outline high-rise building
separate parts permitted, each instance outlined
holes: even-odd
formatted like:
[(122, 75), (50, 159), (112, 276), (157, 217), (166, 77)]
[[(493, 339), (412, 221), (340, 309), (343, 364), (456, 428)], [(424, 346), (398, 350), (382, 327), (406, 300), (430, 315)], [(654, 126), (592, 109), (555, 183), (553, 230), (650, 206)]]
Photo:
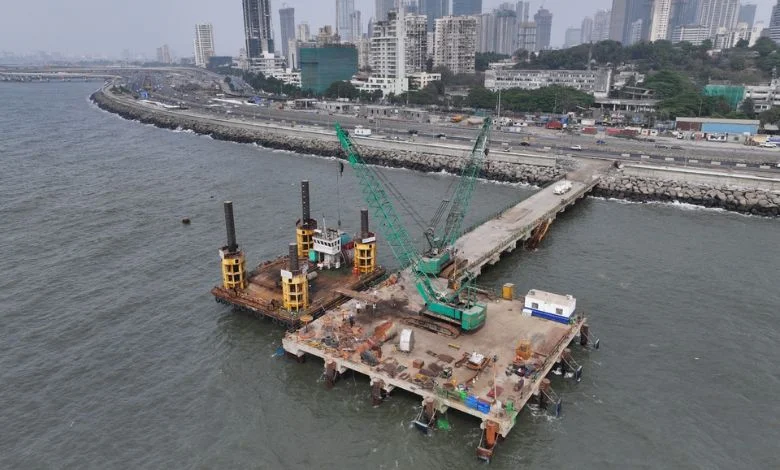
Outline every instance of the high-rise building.
[(320, 28), (316, 37), (315, 42), (320, 46), (335, 44), (339, 43), (340, 39), (338, 35), (334, 32), (332, 25), (325, 25)]
[[(385, 21), (376, 21), (373, 26), (373, 33), (370, 46), (369, 61), (371, 69), (371, 75), (377, 83), (381, 84), (383, 94), (393, 93), (400, 94), (408, 90), (408, 81), (406, 77), (406, 23), (404, 17), (395, 11), (390, 11)], [(427, 27), (427, 20), (423, 19), (423, 32)]]
[(528, 22), (530, 17), (530, 1), (518, 1), (516, 5), (516, 9), (517, 19), (519, 23)]
[(296, 31), (296, 40), (303, 42), (309, 42), (311, 39), (311, 35), (309, 26), (307, 23), (297, 24)]
[(672, 5), (672, 0), (654, 0), (652, 8), (651, 25), (649, 37), (650, 41), (666, 40), (669, 36), (669, 28)]
[(710, 36), (714, 36), (720, 28), (724, 28), (728, 30), (732, 29), (736, 24), (738, 16), (739, 0), (700, 0), (699, 4), (698, 23), (709, 27), (710, 32)]
[(426, 71), (428, 43), (427, 26), (428, 21), (426, 15), (420, 15), (412, 14), (404, 16), (405, 24), (405, 72), (407, 75), (413, 73)]
[(477, 20), (477, 36), (476, 51), (481, 53), (494, 52), (495, 46), (495, 37), (494, 33), (495, 27), (495, 15), (492, 13), (483, 13), (483, 14), (476, 16)]
[(445, 66), (454, 73), (475, 73), (475, 63), (477, 27), (477, 19), (472, 16), (447, 16), (436, 20), (435, 33), (434, 60), (434, 66)]
[(611, 16), (611, 10), (599, 10), (594, 14), (593, 21), (593, 27), (590, 36), (590, 41), (595, 43), (596, 42), (603, 41), (609, 39)]
[(358, 66), (359, 70), (363, 70), (370, 66), (370, 38), (362, 38), (356, 42), (356, 46), (358, 54)]
[(536, 24), (536, 30), (537, 34), (536, 43), (537, 50), (550, 49), (551, 39), (552, 20), (553, 16), (552, 13), (548, 10), (544, 8), (540, 8), (534, 16), (534, 21)]
[(673, 33), (674, 29), (680, 26), (693, 25), (697, 22), (698, 6), (698, 0), (672, 0), (672, 4), (670, 18), (669, 31), (670, 35)]
[(633, 44), (640, 41), (645, 41), (649, 39), (651, 25), (652, 23), (652, 14), (653, 0), (629, 0), (627, 13), (629, 24), (629, 30), (624, 43)]
[(449, 10), (450, 0), (419, 0), (419, 13), (427, 16), (427, 22), (428, 20), (427, 28), (429, 32), (434, 32), (435, 20), (438, 18), (449, 15)]
[(358, 70), (358, 56), (357, 49), (352, 45), (331, 44), (320, 47), (300, 47), (301, 89), (309, 89), (322, 94), (333, 82), (349, 80)]
[(780, 43), (780, 0), (778, 0), (777, 4), (772, 7), (770, 21), (768, 29), (769, 31), (769, 37), (776, 43)]
[(362, 16), (360, 10), (355, 10), (350, 16), (350, 23), (352, 42), (356, 44), (358, 40), (362, 39), (363, 34), (362, 25)]
[(494, 12), (495, 18), (495, 24), (493, 33), (494, 39), (494, 52), (501, 54), (512, 55), (517, 49), (517, 17), (515, 9), (499, 9)]
[(755, 21), (755, 17), (757, 5), (755, 4), (745, 4), (740, 6), (739, 10), (738, 19), (738, 23), (747, 23), (748, 27), (752, 29)]
[(615, 41), (623, 41), (624, 33), (626, 28), (627, 12), (627, 4), (628, 0), (613, 0), (612, 3), (609, 32), (608, 39)]
[(195, 59), (195, 65), (199, 67), (207, 67), (209, 60), (209, 58), (215, 55), (213, 31), (213, 27), (209, 22), (204, 24), (196, 24), (195, 29), (194, 47)]
[(517, 28), (518, 24), (516, 10), (508, 3), (509, 8), (501, 8), (476, 16), (478, 21), (477, 52), (491, 52), (510, 55), (517, 50)]
[(574, 47), (582, 43), (581, 41), (582, 31), (581, 29), (571, 27), (566, 29), (565, 34), (564, 44), (564, 48)]
[(700, 45), (705, 40), (709, 38), (709, 28), (701, 25), (681, 25), (673, 28), (671, 35), (671, 40), (673, 43), (688, 42), (694, 45)]
[(169, 47), (167, 43), (156, 49), (157, 62), (168, 64), (172, 63), (172, 60)]
[(288, 61), (288, 66), (294, 69), (294, 57), (291, 63), (290, 50), (290, 46), (289, 48), (290, 41), (295, 39), (295, 29), (294, 8), (289, 7), (287, 8), (283, 8), (279, 10), (280, 22), (280, 31), (282, 47), (282, 54)]
[(251, 61), (262, 57), (263, 53), (274, 53), (270, 0), (243, 0), (244, 26), (247, 57)]
[(592, 41), (592, 35), (593, 31), (594, 19), (590, 17), (585, 17), (581, 24), (580, 30), (581, 32), (580, 43), (587, 43)]
[(353, 14), (355, 11), (354, 0), (335, 0), (336, 24), (336, 34), (338, 34), (343, 42), (353, 42), (356, 38), (353, 37)]
[(374, 22), (381, 21), (386, 21), (388, 17), (388, 13), (396, 8), (395, 0), (375, 0), (375, 9)]
[(530, 52), (535, 52), (537, 49), (536, 42), (537, 32), (536, 23), (532, 22), (521, 22), (518, 27), (518, 44), (517, 46), (518, 50), (524, 50)]
[(627, 39), (624, 44), (631, 45), (637, 43), (643, 40), (643, 36), (645, 28), (645, 24), (644, 20), (640, 18), (631, 23), (629, 30)]
[(452, 0), (452, 16), (474, 15), (478, 15), (482, 13), (482, 0)]
[(613, 0), (610, 18), (609, 39), (628, 44), (648, 39), (650, 35), (650, 31), (652, 12), (654, 0)]

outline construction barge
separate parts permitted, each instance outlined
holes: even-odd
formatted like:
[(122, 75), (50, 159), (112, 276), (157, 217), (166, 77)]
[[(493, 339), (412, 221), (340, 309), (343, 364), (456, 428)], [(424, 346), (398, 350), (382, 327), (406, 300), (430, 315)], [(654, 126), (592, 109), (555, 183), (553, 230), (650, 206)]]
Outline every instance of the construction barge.
[(539, 243), (556, 213), (564, 211), (594, 185), (590, 173), (571, 198), (542, 196), (527, 199), (487, 222), (498, 235), (473, 236), (481, 227), (462, 235), (461, 226), (475, 179), (488, 152), (489, 118), (467, 160), (443, 231), (434, 224), (425, 232), (431, 247), (420, 254), (391, 203), (375, 170), (364, 163), (348, 134), (337, 125), (338, 136), (360, 183), (362, 193), (401, 269), (389, 276), (377, 263), (377, 237), (368, 227), (368, 210), (361, 210), (361, 230), (353, 237), (335, 229), (319, 228), (309, 217), (308, 182), (302, 182), (303, 217), (296, 224), (296, 242), (289, 245), (289, 255), (261, 264), (256, 270), (246, 275), (244, 256), (236, 244), (231, 203), (224, 203), (228, 243), (220, 251), (223, 284), (211, 290), (216, 300), (272, 319), (289, 327), (282, 341), (284, 352), (302, 362), (307, 355), (323, 359), (325, 384), (330, 388), (348, 371), (363, 373), (370, 379), (370, 395), (375, 406), (397, 388), (421, 397), (420, 412), (409, 419), (417, 429), (432, 433), (450, 408), (478, 418), (483, 435), (475, 453), (486, 462), (493, 458), (498, 442), (512, 431), (522, 410), (527, 406), (559, 415), (563, 402), (553, 390), (551, 380), (558, 376), (579, 382), (583, 369), (574, 358), (571, 346), (576, 343), (586, 349), (597, 349), (600, 341), (592, 336), (574, 297), (532, 289), (524, 296), (516, 296), (513, 283), (504, 284), (499, 295), (473, 283), (477, 273), (521, 242)]
[(310, 205), (309, 182), (304, 180), (301, 184), (302, 218), (296, 222), (296, 242), (290, 244), (288, 254), (262, 263), (247, 274), (245, 256), (237, 245), (232, 201), (225, 201), (224, 206), (227, 236), (227, 244), (220, 249), (222, 272), (222, 285), (214, 287), (211, 291), (217, 302), (222, 303), (293, 329), (300, 327), (305, 321), (311, 321), (352, 298), (339, 291), (348, 292), (361, 291), (381, 281), (387, 272), (376, 264), (376, 238), (368, 229), (368, 212), (361, 213), (362, 231), (354, 238), (340, 230), (326, 227), (318, 228), (317, 221), (310, 217)]

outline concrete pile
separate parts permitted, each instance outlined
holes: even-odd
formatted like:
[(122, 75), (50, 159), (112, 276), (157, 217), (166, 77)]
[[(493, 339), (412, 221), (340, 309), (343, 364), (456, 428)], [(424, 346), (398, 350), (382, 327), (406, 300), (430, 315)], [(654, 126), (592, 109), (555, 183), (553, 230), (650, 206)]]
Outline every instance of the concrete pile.
[(715, 187), (698, 185), (682, 182), (622, 175), (617, 172), (602, 179), (594, 189), (593, 195), (642, 202), (659, 201), (671, 202), (675, 201), (713, 208), (717, 208), (749, 214), (765, 216), (780, 216), (780, 194), (761, 190), (755, 190), (737, 189), (729, 187)]

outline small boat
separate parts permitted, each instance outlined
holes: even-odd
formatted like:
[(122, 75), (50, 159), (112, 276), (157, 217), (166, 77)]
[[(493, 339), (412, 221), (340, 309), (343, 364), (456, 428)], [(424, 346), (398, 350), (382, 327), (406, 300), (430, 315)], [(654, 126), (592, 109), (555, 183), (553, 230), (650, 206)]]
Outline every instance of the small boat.
[(485, 462), (489, 463), (494, 454), (495, 449), (497, 445), (499, 436), (498, 433), (498, 424), (493, 421), (487, 421), (483, 431), (480, 443), (477, 448), (477, 457)]
[(419, 430), (425, 434), (430, 434), (435, 428), (435, 416), (428, 417), (425, 412), (425, 407), (422, 407), (418, 415), (414, 421), (413, 420), (413, 425)]

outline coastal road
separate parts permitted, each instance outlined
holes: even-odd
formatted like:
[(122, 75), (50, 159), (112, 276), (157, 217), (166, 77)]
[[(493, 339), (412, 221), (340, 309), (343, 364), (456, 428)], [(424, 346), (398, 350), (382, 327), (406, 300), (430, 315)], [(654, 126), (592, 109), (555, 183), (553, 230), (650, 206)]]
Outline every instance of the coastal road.
[[(597, 138), (529, 127), (521, 133), (509, 132), (495, 129), (492, 136), (494, 152), (506, 147), (514, 152), (533, 153), (550, 157), (574, 157), (630, 162), (641, 162), (676, 166), (718, 169), (749, 170), (762, 173), (780, 171), (780, 150), (755, 148), (732, 144), (696, 143), (674, 139), (659, 139), (667, 147), (673, 146), (677, 148), (658, 148), (652, 143), (636, 142), (615, 138), (604, 138), (606, 145), (596, 145)], [(280, 127), (308, 127), (330, 133), (336, 121), (349, 130), (359, 125), (373, 130), (372, 138), (425, 143), (451, 144), (469, 146), (478, 133), (478, 126), (470, 127), (464, 124), (438, 123), (423, 123), (394, 119), (375, 119), (371, 121), (353, 114), (338, 114), (320, 110), (293, 110), (248, 104), (237, 98), (216, 98), (197, 93), (164, 88), (151, 99), (170, 104), (180, 104), (190, 109), (170, 111), (186, 115), (190, 113), (246, 125), (265, 122)], [(530, 137), (531, 146), (522, 146), (520, 142)], [(574, 145), (582, 146), (582, 150), (571, 150)]]
[[(700, 167), (750, 168), (761, 171), (775, 171), (780, 169), (780, 149), (766, 149), (728, 143), (695, 142), (659, 137), (655, 143), (630, 141), (611, 137), (579, 135), (530, 127), (520, 133), (494, 129), (492, 137), (495, 146), (504, 144), (516, 151), (523, 150), (555, 155), (566, 155), (626, 161), (651, 161), (655, 163)], [(274, 122), (284, 125), (293, 124), (331, 129), (337, 121), (346, 128), (353, 128), (358, 125), (371, 128), (375, 135), (382, 138), (422, 141), (452, 141), (467, 145), (478, 135), (478, 126), (444, 123), (422, 123), (391, 118), (369, 120), (350, 114), (330, 113), (326, 111), (277, 109), (273, 107), (213, 101), (210, 97), (186, 97), (180, 95), (172, 98), (170, 102), (182, 102), (191, 108), (237, 118)], [(526, 148), (520, 145), (527, 137), (532, 144)], [(582, 146), (582, 150), (571, 150), (576, 145)], [(604, 145), (595, 144), (600, 139), (606, 141)]]

